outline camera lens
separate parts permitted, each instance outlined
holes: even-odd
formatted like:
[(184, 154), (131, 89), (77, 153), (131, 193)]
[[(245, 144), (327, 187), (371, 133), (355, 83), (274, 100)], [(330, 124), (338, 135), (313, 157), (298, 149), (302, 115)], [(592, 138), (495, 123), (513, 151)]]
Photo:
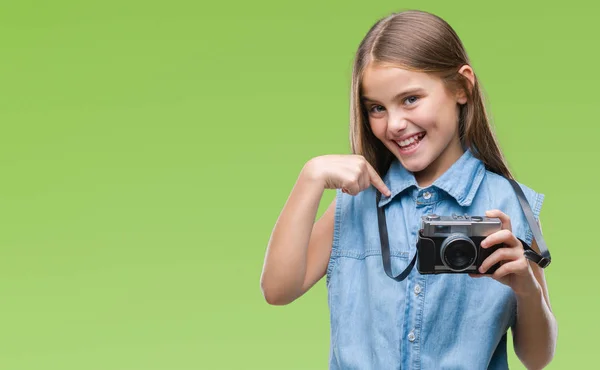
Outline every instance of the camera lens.
[(457, 272), (463, 271), (472, 266), (476, 259), (477, 254), (477, 250), (474, 244), (470, 238), (462, 234), (454, 234), (446, 238), (442, 244), (440, 252), (442, 261), (445, 266), (451, 270)]

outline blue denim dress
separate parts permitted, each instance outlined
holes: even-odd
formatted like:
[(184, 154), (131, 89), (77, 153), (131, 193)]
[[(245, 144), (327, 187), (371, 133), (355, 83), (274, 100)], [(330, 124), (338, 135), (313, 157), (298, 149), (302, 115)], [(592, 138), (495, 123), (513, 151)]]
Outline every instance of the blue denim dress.
[[(516, 297), (510, 288), (488, 277), (476, 279), (464, 274), (421, 275), (415, 267), (404, 281), (398, 282), (387, 276), (383, 268), (378, 227), (375, 189), (371, 187), (353, 197), (337, 190), (333, 244), (326, 277), (330, 315), (330, 369), (507, 369), (507, 330), (516, 323)], [(429, 187), (419, 188), (413, 175), (401, 166), (398, 160), (394, 160), (383, 180), (391, 191), (391, 197), (382, 196), (378, 206), (385, 206), (393, 275), (401, 273), (416, 253), (416, 244), (422, 216), (431, 213), (440, 215), (465, 214), (483, 216), (488, 209), (500, 209), (511, 218), (512, 230), (515, 235), (530, 244), (533, 237), (514, 191), (506, 179), (485, 169), (485, 165), (468, 150), (452, 166)], [(537, 220), (545, 196), (520, 184)]]

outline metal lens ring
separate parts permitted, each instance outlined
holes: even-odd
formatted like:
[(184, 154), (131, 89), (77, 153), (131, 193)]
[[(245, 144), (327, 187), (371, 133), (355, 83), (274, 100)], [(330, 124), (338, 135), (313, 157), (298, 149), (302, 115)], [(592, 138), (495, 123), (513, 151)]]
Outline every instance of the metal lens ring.
[(456, 272), (460, 272), (465, 270), (472, 266), (475, 262), (477, 257), (477, 248), (473, 242), (467, 235), (456, 233), (448, 236), (443, 242), (440, 249), (440, 256), (443, 264), (450, 270)]

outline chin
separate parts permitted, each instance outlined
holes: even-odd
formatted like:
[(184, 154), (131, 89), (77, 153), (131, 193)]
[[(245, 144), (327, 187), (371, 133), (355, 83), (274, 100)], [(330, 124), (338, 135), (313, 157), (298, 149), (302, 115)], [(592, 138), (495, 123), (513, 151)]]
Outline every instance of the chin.
[(429, 164), (413, 163), (406, 163), (402, 161), (401, 162), (402, 164), (405, 169), (413, 173), (417, 173), (422, 171), (426, 169), (428, 165)]
[(412, 158), (402, 158), (401, 156), (397, 156), (398, 159), (404, 168), (409, 171), (413, 173), (421, 172), (422, 171), (426, 169), (431, 163), (432, 162), (427, 160), (422, 159)]

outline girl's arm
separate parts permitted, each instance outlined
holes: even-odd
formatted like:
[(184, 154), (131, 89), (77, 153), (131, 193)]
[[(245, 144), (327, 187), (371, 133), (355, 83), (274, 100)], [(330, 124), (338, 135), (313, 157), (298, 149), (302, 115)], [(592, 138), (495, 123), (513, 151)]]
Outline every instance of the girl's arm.
[[(513, 341), (515, 352), (523, 364), (532, 369), (540, 369), (547, 365), (552, 359), (555, 351), (557, 336), (557, 323), (551, 309), (547, 286), (543, 269), (533, 262), (528, 261), (536, 280), (538, 289), (532, 295), (517, 295), (517, 318), (515, 326), (512, 331), (513, 333)], [(532, 247), (536, 252), (540, 253), (537, 243), (533, 240)]]
[[(515, 353), (524, 365), (529, 369), (540, 369), (547, 365), (553, 358), (556, 345), (557, 331), (556, 321), (551, 310), (543, 270), (532, 262), (525, 258), (523, 246), (519, 240), (513, 235), (509, 216), (498, 210), (492, 210), (485, 213), (489, 217), (498, 217), (502, 222), (502, 230), (492, 234), (481, 242), (481, 246), (486, 248), (503, 242), (504, 247), (499, 248), (483, 261), (479, 271), (483, 273), (496, 263), (502, 262), (499, 268), (492, 274), (492, 278), (511, 287), (517, 298), (517, 313), (516, 322), (512, 329)], [(533, 242), (531, 247), (539, 253), (539, 248)]]
[(557, 323), (544, 295), (545, 287), (538, 284), (538, 290), (528, 295), (517, 295), (517, 318), (516, 323), (512, 330), (513, 334), (513, 340), (515, 353), (524, 365), (529, 369), (541, 369), (551, 361), (554, 355), (556, 345), (557, 331)]
[(293, 189), (275, 225), (268, 244), (260, 283), (263, 294), (267, 302), (274, 305), (282, 305), (290, 303), (302, 295), (324, 276), (330, 256), (333, 238), (335, 203), (335, 198), (320, 219), (315, 222), (318, 207), (324, 191), (324, 185), (311, 172), (312, 161), (309, 161), (303, 168)]
[(324, 189), (340, 189), (350, 195), (356, 195), (372, 185), (384, 194), (390, 196), (390, 191), (376, 171), (362, 155), (326, 155), (313, 158), (306, 163), (277, 221), (268, 244), (261, 280), (261, 287), (266, 300), (271, 304), (281, 305), (289, 303), (302, 295), (320, 279), (324, 276), (330, 258), (334, 231), (335, 199), (330, 205), (322, 217), (315, 223), (315, 218)]

